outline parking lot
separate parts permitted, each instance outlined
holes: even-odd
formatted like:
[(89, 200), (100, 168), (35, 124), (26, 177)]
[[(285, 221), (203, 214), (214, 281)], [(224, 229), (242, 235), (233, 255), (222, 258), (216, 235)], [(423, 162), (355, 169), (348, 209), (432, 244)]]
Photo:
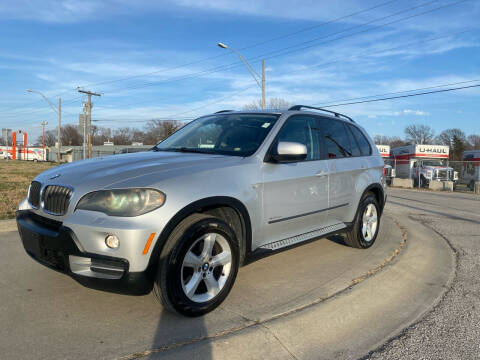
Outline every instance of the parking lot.
[(84, 288), (69, 278), (38, 265), (25, 254), (16, 231), (0, 233), (0, 240), (4, 248), (0, 255), (3, 268), (0, 278), (2, 289), (0, 296), (0, 351), (4, 359), (23, 358), (53, 359), (128, 358), (263, 358), (358, 358), (365, 356), (372, 358), (418, 358), (420, 353), (432, 358), (452, 358), (444, 354), (478, 351), (479, 327), (480, 285), (477, 275), (480, 268), (478, 242), (480, 225), (479, 198), (471, 194), (449, 193), (391, 189), (378, 241), (370, 250), (359, 250), (345, 247), (340, 236), (321, 239), (255, 262), (241, 269), (233, 291), (221, 308), (204, 317), (192, 319), (179, 317), (163, 311), (152, 295), (137, 297), (110, 294)]

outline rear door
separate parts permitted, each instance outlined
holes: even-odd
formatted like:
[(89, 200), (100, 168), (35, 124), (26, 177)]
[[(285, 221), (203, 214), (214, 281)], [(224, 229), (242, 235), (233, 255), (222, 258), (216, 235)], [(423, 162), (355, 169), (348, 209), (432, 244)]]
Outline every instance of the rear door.
[(358, 201), (356, 187), (359, 182), (359, 178), (366, 169), (366, 164), (359, 147), (350, 131), (344, 121), (327, 118), (320, 118), (320, 126), (323, 137), (323, 143), (328, 161), (329, 183), (329, 200), (328, 221), (332, 224), (352, 221), (352, 209), (356, 207)]
[(328, 204), (328, 175), (327, 160), (323, 160), (319, 143), (320, 136), (315, 116), (295, 115), (287, 119), (272, 144), (272, 149), (276, 148), (276, 144), (281, 141), (295, 142), (304, 144), (307, 148), (307, 158), (303, 161), (288, 163), (264, 163), (263, 170), (263, 212), (264, 234), (262, 244), (268, 244), (280, 240), (317, 230), (325, 226)]

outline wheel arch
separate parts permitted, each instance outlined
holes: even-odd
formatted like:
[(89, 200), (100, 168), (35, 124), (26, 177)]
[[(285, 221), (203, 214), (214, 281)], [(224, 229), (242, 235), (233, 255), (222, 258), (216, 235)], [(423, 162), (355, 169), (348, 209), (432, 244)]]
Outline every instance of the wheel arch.
[(362, 198), (363, 199), (366, 193), (370, 192), (374, 194), (378, 203), (379, 204), (381, 213), (382, 213), (385, 205), (385, 202), (384, 189), (381, 184), (377, 183), (373, 183), (366, 187), (362, 194), (360, 198), (360, 202)]
[[(186, 206), (176, 213), (168, 222), (158, 237), (149, 260), (148, 271), (153, 275), (157, 266), (160, 253), (166, 241), (171, 233), (180, 222), (187, 217), (195, 213), (208, 213), (215, 209), (222, 208), (229, 208), (234, 210), (237, 214), (242, 226), (242, 232), (240, 240), (240, 247), (241, 253), (244, 257), (251, 251), (252, 233), (250, 217), (246, 206), (240, 201), (232, 197), (224, 196), (215, 196), (198, 200)], [(240, 263), (241, 265), (244, 259), (242, 257)]]

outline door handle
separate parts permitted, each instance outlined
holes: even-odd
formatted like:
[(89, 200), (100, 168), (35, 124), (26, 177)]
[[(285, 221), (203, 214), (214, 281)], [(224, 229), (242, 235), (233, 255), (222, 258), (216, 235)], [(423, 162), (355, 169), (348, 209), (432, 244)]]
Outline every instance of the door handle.
[(318, 177), (323, 177), (327, 175), (328, 175), (328, 173), (322, 170), (319, 171), (314, 175)]

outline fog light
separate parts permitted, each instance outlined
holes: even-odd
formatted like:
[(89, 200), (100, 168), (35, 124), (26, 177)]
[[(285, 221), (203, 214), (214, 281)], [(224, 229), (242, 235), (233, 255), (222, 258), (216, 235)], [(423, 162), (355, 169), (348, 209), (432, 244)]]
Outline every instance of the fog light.
[(108, 235), (105, 239), (105, 243), (109, 248), (114, 249), (118, 248), (119, 246), (119, 240), (117, 236), (113, 235)]

